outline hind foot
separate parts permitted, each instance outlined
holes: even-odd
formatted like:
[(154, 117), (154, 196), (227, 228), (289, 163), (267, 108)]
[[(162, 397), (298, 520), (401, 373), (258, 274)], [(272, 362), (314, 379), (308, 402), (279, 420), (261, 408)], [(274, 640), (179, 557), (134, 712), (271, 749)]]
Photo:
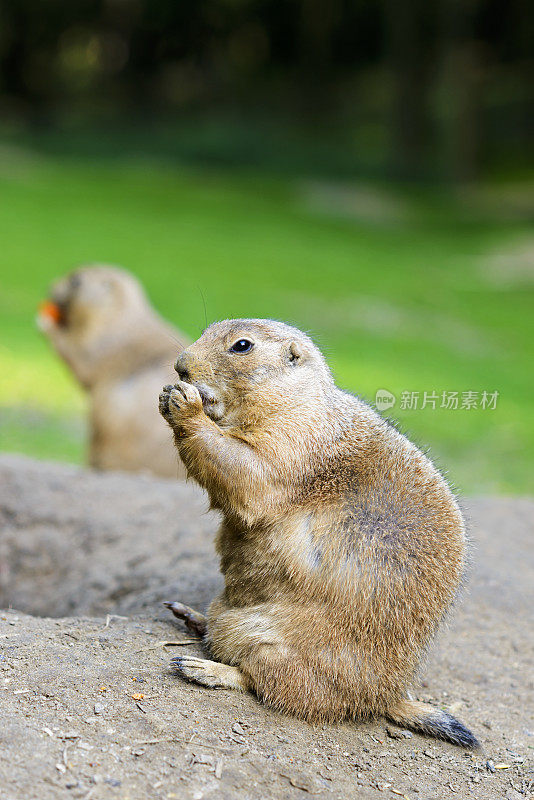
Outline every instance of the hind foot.
[(164, 602), (163, 605), (170, 609), (174, 615), (174, 616), (183, 621), (188, 629), (192, 632), (200, 636), (204, 636), (207, 629), (207, 618), (202, 614), (179, 602)]
[(188, 680), (193, 681), (209, 688), (217, 688), (232, 689), (240, 691), (246, 691), (248, 687), (245, 678), (238, 668), (210, 660), (187, 656), (177, 656), (171, 660), (172, 667), (183, 677)]

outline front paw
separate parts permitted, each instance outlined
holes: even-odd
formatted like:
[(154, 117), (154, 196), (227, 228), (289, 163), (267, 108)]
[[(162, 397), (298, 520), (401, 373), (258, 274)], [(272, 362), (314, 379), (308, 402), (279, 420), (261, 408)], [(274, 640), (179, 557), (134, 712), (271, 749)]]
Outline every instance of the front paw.
[(169, 424), (171, 424), (170, 409), (170, 394), (174, 387), (171, 385), (167, 385), (163, 387), (163, 388), (159, 396), (159, 412)]
[(202, 400), (198, 390), (195, 386), (181, 381), (173, 386), (167, 384), (163, 389), (159, 397), (159, 409), (161, 414), (172, 427), (180, 427), (185, 420), (194, 417), (203, 412)]

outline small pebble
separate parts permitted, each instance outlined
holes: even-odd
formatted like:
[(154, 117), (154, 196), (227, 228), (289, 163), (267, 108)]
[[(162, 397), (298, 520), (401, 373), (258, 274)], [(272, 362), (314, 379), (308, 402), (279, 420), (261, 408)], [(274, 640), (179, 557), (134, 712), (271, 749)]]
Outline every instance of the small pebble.
[(247, 732), (245, 730), (239, 723), (240, 722), (235, 722), (232, 726), (232, 731), (237, 734), (241, 736), (245, 736)]
[(97, 715), (101, 714), (104, 710), (105, 709), (105, 705), (101, 703), (95, 703), (94, 706), (94, 713)]
[(495, 765), (493, 761), (492, 760), (488, 760), (487, 762), (486, 760), (486, 769), (491, 773), (495, 773)]

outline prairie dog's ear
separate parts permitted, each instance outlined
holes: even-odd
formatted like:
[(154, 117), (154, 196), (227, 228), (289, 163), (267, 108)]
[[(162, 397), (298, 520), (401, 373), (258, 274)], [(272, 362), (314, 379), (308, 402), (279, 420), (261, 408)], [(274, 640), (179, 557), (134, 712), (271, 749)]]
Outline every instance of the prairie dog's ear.
[(292, 365), (296, 365), (301, 363), (305, 358), (306, 352), (304, 348), (300, 343), (296, 341), (292, 341), (289, 346), (289, 360)]

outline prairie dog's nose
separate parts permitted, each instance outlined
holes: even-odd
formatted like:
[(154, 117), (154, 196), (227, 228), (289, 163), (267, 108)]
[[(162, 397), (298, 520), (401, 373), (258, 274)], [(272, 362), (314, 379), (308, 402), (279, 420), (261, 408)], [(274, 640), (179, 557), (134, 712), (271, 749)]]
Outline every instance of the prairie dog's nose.
[(186, 381), (190, 379), (189, 368), (192, 360), (191, 355), (185, 349), (177, 358), (174, 365), (175, 369), (179, 376), (180, 380)]

